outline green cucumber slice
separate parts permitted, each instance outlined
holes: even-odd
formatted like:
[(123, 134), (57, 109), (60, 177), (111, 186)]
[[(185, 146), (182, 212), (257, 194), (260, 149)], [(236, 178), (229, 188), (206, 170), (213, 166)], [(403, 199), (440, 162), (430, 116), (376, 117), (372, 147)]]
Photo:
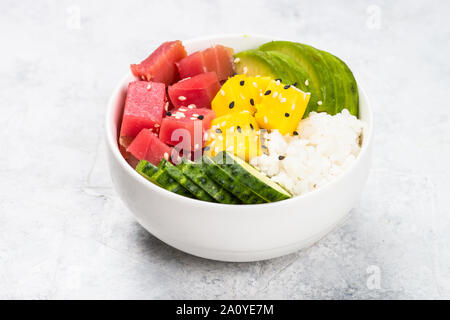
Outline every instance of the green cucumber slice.
[(221, 151), (218, 155), (215, 156), (213, 160), (231, 176), (235, 178), (235, 179), (249, 188), (254, 192), (268, 201), (271, 202), (287, 199), (293, 196), (287, 191), (264, 174), (243, 160), (230, 153)]
[(207, 193), (202, 189), (195, 184), (192, 180), (182, 173), (182, 171), (165, 159), (163, 159), (158, 166), (163, 170), (164, 170), (175, 180), (186, 189), (194, 195), (197, 199), (210, 202), (215, 202), (215, 200)]
[(199, 163), (193, 162), (183, 158), (182, 162), (177, 166), (181, 171), (185, 175), (189, 178), (212, 197), (219, 203), (232, 204), (237, 204), (242, 203), (238, 199), (208, 176), (205, 169), (203, 163)]
[(178, 183), (169, 175), (162, 169), (155, 166), (151, 163), (145, 160), (141, 160), (137, 166), (136, 171), (140, 173), (144, 177), (148, 180), (161, 187), (167, 190), (178, 194), (183, 196), (192, 197), (192, 195), (182, 186)]
[(255, 193), (243, 184), (238, 181), (232, 176), (230, 175), (209, 157), (205, 155), (203, 157), (203, 164), (208, 175), (214, 180), (234, 195), (244, 203), (247, 204), (258, 204), (267, 202), (267, 201)]

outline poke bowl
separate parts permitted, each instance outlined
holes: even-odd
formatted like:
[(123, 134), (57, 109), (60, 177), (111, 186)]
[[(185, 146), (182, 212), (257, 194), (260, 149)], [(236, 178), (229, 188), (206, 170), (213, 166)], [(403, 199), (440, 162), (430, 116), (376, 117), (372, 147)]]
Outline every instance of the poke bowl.
[[(343, 222), (360, 196), (370, 170), (373, 129), (372, 111), (368, 98), (359, 84), (352, 87), (344, 77), (334, 76), (334, 97), (326, 97), (321, 73), (339, 74), (336, 65), (343, 61), (333, 56), (329, 58), (339, 62), (328, 64), (330, 69), (319, 70), (311, 76), (295, 66), (283, 69), (282, 76), (288, 78), (303, 72), (308, 78), (300, 84), (277, 76), (277, 68), (290, 59), (286, 57), (290, 51), (283, 52), (284, 47), (269, 57), (274, 64), (264, 65), (265, 59), (247, 62), (247, 54), (266, 57), (266, 53), (258, 53), (266, 45), (286, 42), (275, 37), (239, 34), (194, 39), (181, 42), (185, 52), (181, 61), (188, 60), (209, 48), (231, 48), (233, 74), (223, 76), (223, 70), (216, 71), (215, 79), (220, 83), (211, 96), (202, 91), (202, 98), (193, 97), (198, 105), (208, 95), (208, 106), (201, 107), (190, 102), (189, 83), (199, 83), (192, 80), (212, 73), (204, 67), (200, 75), (181, 76), (174, 73), (158, 79), (146, 75), (146, 63), (156, 60), (150, 57), (132, 69), (119, 83), (109, 100), (105, 124), (108, 163), (113, 184), (119, 196), (140, 224), (154, 236), (169, 245), (192, 255), (222, 261), (245, 262), (269, 259), (288, 254), (313, 244)], [(187, 128), (189, 118), (200, 130), (200, 147), (195, 142), (184, 144), (191, 152), (180, 151), (171, 140), (175, 135), (174, 124)], [(154, 121), (154, 112), (146, 113), (150, 119), (135, 119), (146, 106), (159, 104), (163, 110), (159, 120)], [(222, 134), (230, 128), (245, 136), (242, 144)], [(249, 90), (236, 92), (250, 83), (256, 88), (263, 81), (265, 86), (249, 98)], [(183, 71), (177, 62), (178, 72), (191, 72), (191, 64)], [(274, 88), (279, 88), (284, 97), (276, 96)], [(249, 147), (252, 140), (257, 141), (256, 150)], [(238, 103), (239, 96), (250, 104)], [(132, 96), (151, 92), (153, 96)], [(287, 101), (290, 111), (281, 103)], [(236, 98), (230, 98), (234, 89)], [(255, 138), (255, 125), (259, 131)], [(347, 105), (338, 109), (339, 103)], [(133, 134), (123, 134), (124, 130)]]

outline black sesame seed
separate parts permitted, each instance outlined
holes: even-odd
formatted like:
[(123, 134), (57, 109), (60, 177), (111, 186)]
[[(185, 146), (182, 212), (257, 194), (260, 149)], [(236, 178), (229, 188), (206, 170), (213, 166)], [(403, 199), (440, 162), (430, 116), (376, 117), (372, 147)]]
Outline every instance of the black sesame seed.
[(202, 149), (205, 151), (206, 151), (210, 150), (210, 146), (206, 146)]
[(170, 112), (166, 112), (167, 117), (168, 116), (171, 116), (173, 114)]
[(295, 82), (291, 85), (295, 87), (296, 85), (297, 87), (297, 82)]
[(285, 113), (285, 117), (289, 117), (289, 113)]
[(197, 118), (197, 119), (202, 120), (204, 119), (204, 115), (199, 115)]
[(296, 136), (298, 135), (298, 132), (297, 131), (293, 131), (293, 135)]
[(237, 130), (240, 134), (241, 132), (241, 127), (239, 126), (237, 126)]
[(264, 145), (260, 146), (264, 149), (267, 149), (267, 146)]
[(222, 134), (222, 130), (219, 128), (218, 127), (215, 131), (217, 132), (215, 133)]
[(250, 103), (253, 107), (254, 105), (254, 100), (252, 97), (250, 100)]
[(278, 157), (280, 161), (281, 160), (282, 160), (286, 157), (281, 155)]
[(233, 100), (229, 105), (229, 108), (232, 109), (233, 108), (235, 103), (234, 102)]
[(241, 79), (240, 84), (242, 87), (245, 83), (245, 81), (243, 80), (242, 81)]
[(250, 127), (253, 131), (254, 129), (254, 128), (252, 124), (250, 122)]
[(264, 94), (265, 95), (269, 95), (271, 92), (271, 90), (267, 90)]
[(284, 89), (288, 89), (290, 86), (291, 85), (288, 85), (284, 86)]
[(237, 74), (238, 73), (233, 73), (232, 77), (236, 76)]

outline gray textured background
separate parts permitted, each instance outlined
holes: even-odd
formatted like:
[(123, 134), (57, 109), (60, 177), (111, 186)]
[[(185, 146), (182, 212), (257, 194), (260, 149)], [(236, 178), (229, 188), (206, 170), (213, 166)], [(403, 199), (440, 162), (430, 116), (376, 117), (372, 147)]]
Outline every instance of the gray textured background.
[[(449, 195), (450, 115), (449, 97), (450, 77), (449, 57), (450, 53), (450, 1), (286, 1), (122, 1), (120, 5), (107, 1), (23, 1), (1, 0), (0, 5), (0, 131), (2, 136), (0, 159), (0, 298), (327, 298), (342, 299), (381, 298), (450, 298), (450, 199)], [(137, 224), (113, 190), (107, 170), (103, 137), (103, 122), (107, 99), (116, 83), (127, 70), (129, 63), (139, 61), (149, 53), (150, 48), (168, 39), (185, 39), (201, 35), (234, 32), (269, 34), (299, 40), (333, 52), (348, 62), (372, 100), (375, 110), (376, 132), (373, 168), (362, 197), (344, 226), (333, 232), (311, 248), (274, 260), (255, 263), (219, 263), (190, 256), (169, 247), (150, 235)]]

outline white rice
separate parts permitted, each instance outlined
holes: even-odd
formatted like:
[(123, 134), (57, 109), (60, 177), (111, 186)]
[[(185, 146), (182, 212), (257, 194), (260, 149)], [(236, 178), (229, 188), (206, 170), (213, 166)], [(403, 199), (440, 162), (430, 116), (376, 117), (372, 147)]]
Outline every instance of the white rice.
[[(300, 195), (321, 187), (329, 182), (346, 170), (354, 162), (360, 151), (360, 140), (363, 129), (363, 123), (345, 109), (342, 112), (333, 116), (326, 113), (311, 112), (309, 117), (300, 122), (297, 130), (298, 136), (283, 136), (277, 131), (266, 134), (266, 143), (268, 155), (264, 154), (258, 157), (251, 159), (250, 163), (295, 195)], [(281, 161), (279, 156), (285, 156)]]

